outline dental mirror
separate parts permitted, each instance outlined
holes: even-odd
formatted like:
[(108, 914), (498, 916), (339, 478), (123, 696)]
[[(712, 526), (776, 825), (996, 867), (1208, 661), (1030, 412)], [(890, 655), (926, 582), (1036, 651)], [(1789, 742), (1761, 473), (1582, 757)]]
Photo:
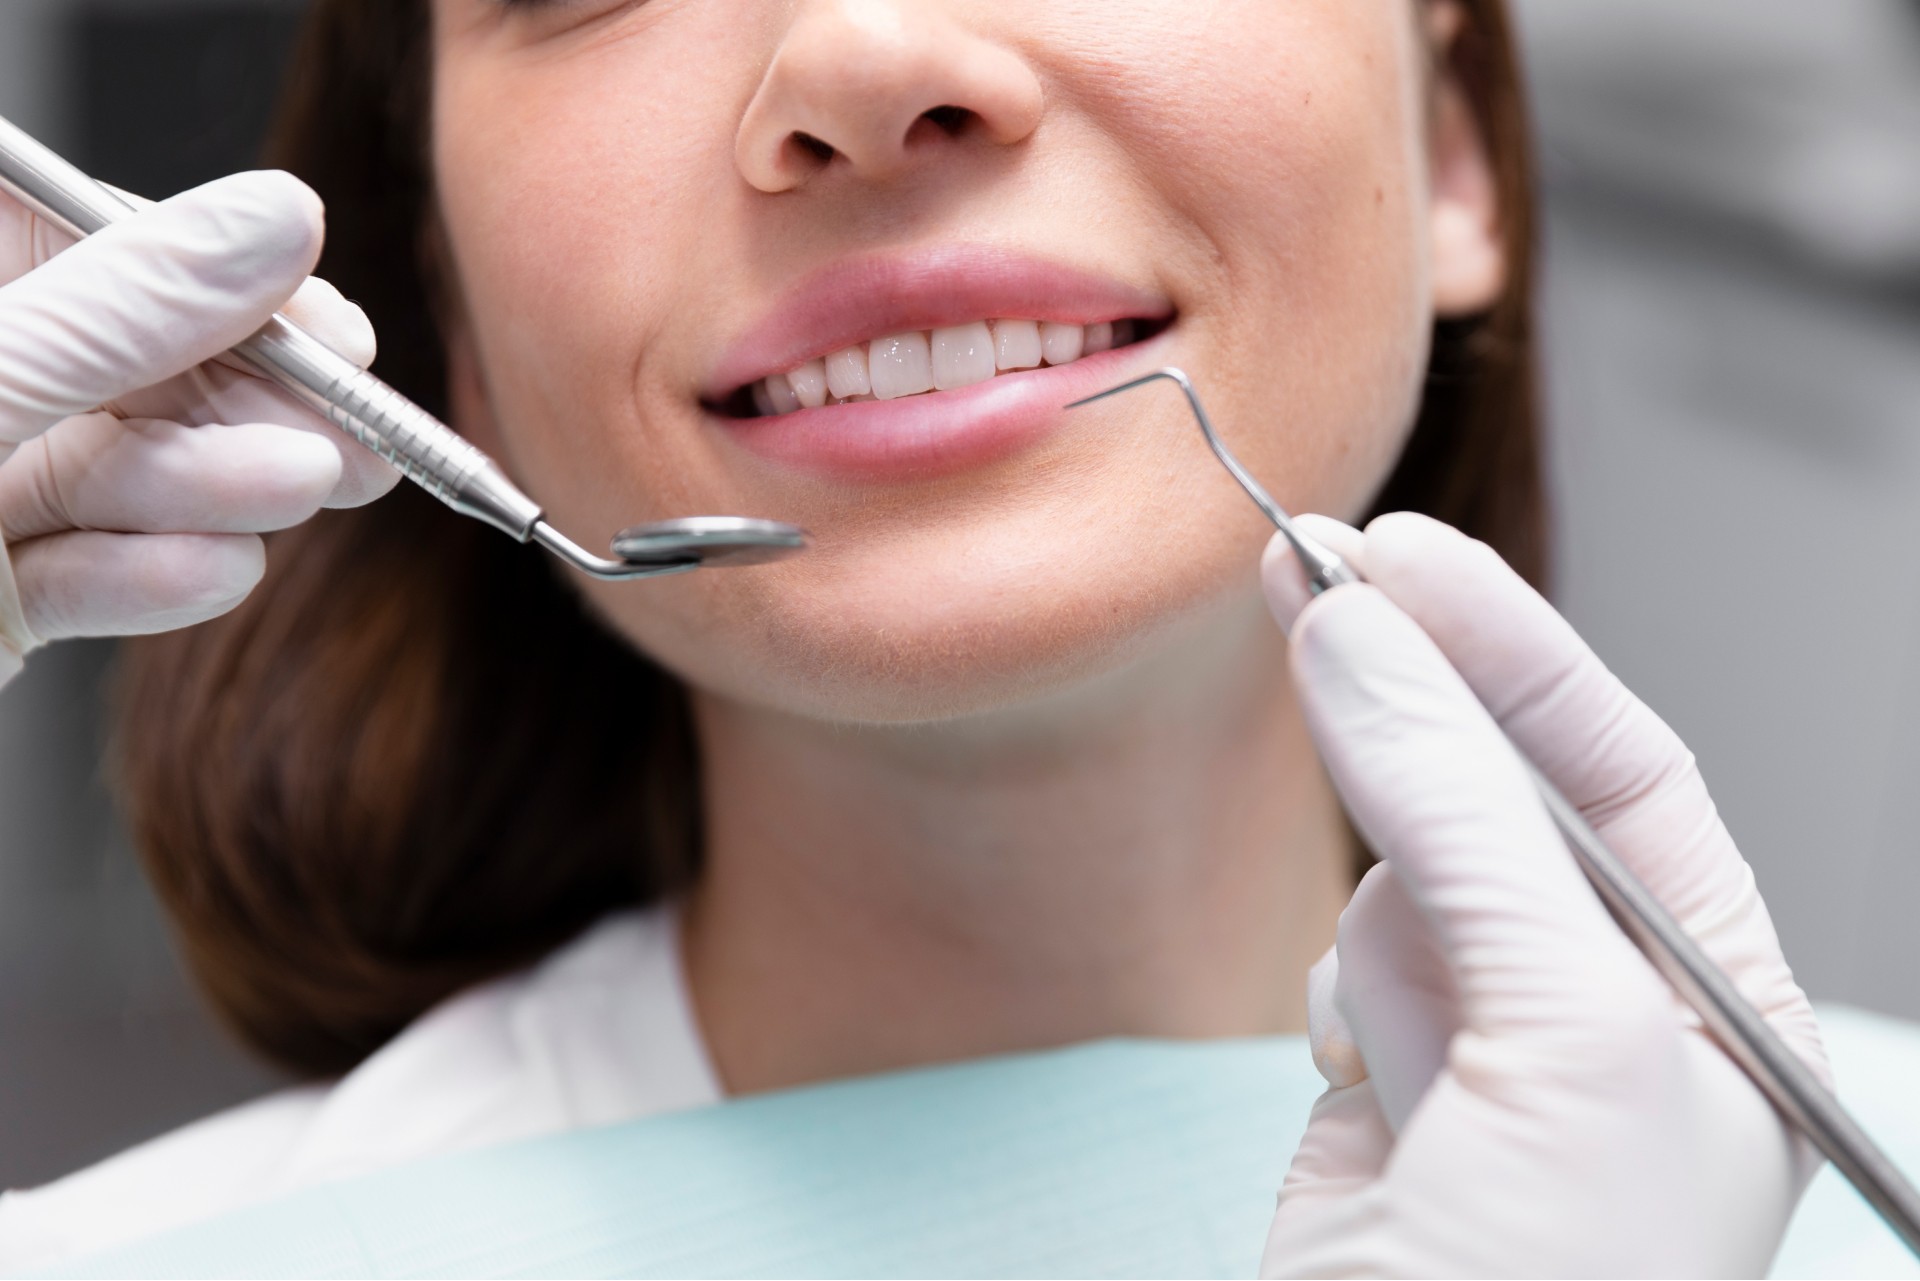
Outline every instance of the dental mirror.
[(725, 516), (700, 516), (659, 521), (630, 527), (614, 537), (610, 548), (613, 559), (598, 557), (584, 550), (542, 519), (532, 527), (529, 539), (592, 577), (612, 581), (661, 576), (715, 566), (737, 567), (775, 561), (807, 549), (810, 540), (804, 531), (790, 524), (756, 518)]
[(696, 516), (655, 522), (624, 529), (611, 542), (612, 555), (628, 563), (658, 563), (691, 559), (706, 567), (754, 565), (782, 559), (808, 547), (807, 534), (793, 525), (757, 518), (725, 516)]

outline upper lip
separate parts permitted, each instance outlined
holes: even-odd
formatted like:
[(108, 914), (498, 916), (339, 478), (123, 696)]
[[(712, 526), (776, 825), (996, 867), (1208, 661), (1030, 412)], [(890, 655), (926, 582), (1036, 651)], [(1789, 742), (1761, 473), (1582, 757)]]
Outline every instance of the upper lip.
[(1126, 318), (1161, 320), (1173, 311), (1165, 297), (1082, 270), (1034, 257), (986, 247), (961, 246), (914, 254), (860, 257), (833, 264), (803, 281), (726, 349), (702, 388), (702, 399), (714, 404), (749, 384), (842, 348), (894, 334), (1000, 318), (1087, 324)]

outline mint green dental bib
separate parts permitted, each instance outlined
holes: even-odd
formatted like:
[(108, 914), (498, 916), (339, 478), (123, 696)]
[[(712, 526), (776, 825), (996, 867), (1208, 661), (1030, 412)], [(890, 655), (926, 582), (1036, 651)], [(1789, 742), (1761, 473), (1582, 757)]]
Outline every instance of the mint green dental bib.
[[(315, 1189), (83, 1261), (61, 1276), (1240, 1276), (1254, 1276), (1278, 1187), (1321, 1084), (1300, 1037), (1201, 1043), (1117, 1041), (847, 1081), (443, 1158)], [(1920, 1153), (1920, 1075), (1920, 1033), (1849, 1011), (1825, 1010), (1822, 1017), (1845, 1085), (1849, 1059), (1868, 1059), (1894, 1099), (1851, 1101), (1901, 1161)], [(1790, 1275), (1843, 1275), (1832, 1264), (1892, 1276), (1904, 1257), (1862, 1204), (1827, 1170), (1799, 1217), (1818, 1239), (1796, 1230), (1781, 1260)]]

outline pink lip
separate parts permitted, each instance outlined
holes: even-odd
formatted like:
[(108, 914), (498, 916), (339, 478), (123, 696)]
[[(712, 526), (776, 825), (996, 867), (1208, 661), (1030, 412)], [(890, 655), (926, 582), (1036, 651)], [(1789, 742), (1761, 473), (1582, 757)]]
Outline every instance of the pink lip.
[[(1002, 317), (1081, 324), (1127, 318), (1160, 321), (1173, 313), (1168, 300), (1077, 270), (996, 250), (962, 247), (906, 258), (869, 258), (836, 265), (807, 280), (729, 350), (711, 374), (704, 399), (713, 404), (746, 384), (850, 345), (886, 335)], [(1165, 342), (1165, 332), (1150, 340), (1062, 365), (1000, 375), (971, 387), (883, 401), (836, 405), (762, 418), (714, 418), (740, 445), (767, 460), (842, 480), (918, 479), (987, 463), (1016, 452), (1063, 422), (1063, 405), (1121, 380), (1122, 370)]]
[(962, 245), (916, 255), (854, 259), (823, 270), (796, 287), (768, 315), (728, 348), (702, 388), (702, 398), (714, 403), (745, 385), (856, 343), (904, 332), (1006, 317), (1082, 325), (1126, 318), (1165, 319), (1173, 310), (1165, 298), (1078, 270), (1000, 250)]

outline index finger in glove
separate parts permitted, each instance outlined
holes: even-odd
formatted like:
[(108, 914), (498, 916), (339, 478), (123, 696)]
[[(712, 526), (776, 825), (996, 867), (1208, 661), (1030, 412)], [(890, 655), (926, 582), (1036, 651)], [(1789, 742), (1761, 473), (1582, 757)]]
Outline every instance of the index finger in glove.
[(1294, 623), (1290, 655), (1306, 718), (1331, 776), (1364, 840), (1392, 866), (1452, 966), (1466, 1027), (1491, 1036), (1554, 1037), (1586, 1047), (1610, 1032), (1605, 1010), (1644, 1015), (1653, 977), (1614, 926), (1564, 847), (1516, 753), (1426, 633), (1378, 589), (1364, 584), (1336, 589), (1312, 602)]
[[(391, 491), (400, 476), (389, 464), (233, 356), (225, 353), (168, 381), (120, 395), (102, 406), (125, 419), (160, 419), (197, 425), (275, 423), (314, 432), (329, 440), (341, 461), (340, 478), (325, 505), (336, 508), (358, 506)], [(310, 276), (280, 310), (287, 318), (364, 370), (376, 356), (375, 332), (365, 313), (325, 280)], [(15, 279), (74, 245), (77, 239), (41, 220), (20, 204), (0, 192), (0, 281)], [(154, 201), (114, 188), (122, 198), (142, 210), (154, 208)]]
[[(287, 318), (360, 367), (370, 367), (377, 353), (376, 335), (365, 313), (324, 279), (309, 276), (280, 310)], [(76, 238), (44, 221), (5, 193), (0, 191), (0, 283), (10, 282), (79, 242)], [(157, 202), (107, 184), (101, 184), (141, 211), (156, 207)], [(231, 356), (217, 357), (241, 373), (251, 371)], [(149, 417), (154, 415), (129, 413), (126, 417)]]
[(1398, 604), (1436, 644), (1513, 741), (1576, 805), (1611, 846), (1785, 1036), (1822, 1069), (1824, 1062), (1812, 1009), (1792, 978), (1753, 876), (1722, 822), (1690, 751), (1672, 730), (1613, 675), (1563, 618), (1487, 546), (1423, 515), (1397, 514), (1372, 521), (1365, 538), (1367, 577)]
[(48, 223), (6, 192), (0, 190), (0, 285), (9, 282), (25, 274), (75, 243), (75, 238)]
[(0, 288), (0, 445), (21, 443), (60, 420), (179, 374), (233, 346), (257, 330), (299, 287), (317, 260), (323, 229), (323, 211), (312, 192), (288, 174), (262, 172), (221, 179), (129, 216)]
[[(35, 213), (9, 193), (0, 190), (0, 285), (16, 279), (74, 245), (81, 239), (57, 227)], [(150, 208), (157, 202), (107, 183), (99, 184), (139, 210)]]
[[(389, 492), (399, 480), (399, 472), (332, 423), (228, 354), (167, 381), (115, 399), (107, 408), (126, 419), (161, 419), (197, 425), (273, 423), (313, 433), (327, 442), (340, 460), (340, 477), (325, 506), (353, 508)], [(288, 318), (363, 369), (375, 356), (375, 333), (365, 314), (325, 280), (309, 277), (282, 311)]]

